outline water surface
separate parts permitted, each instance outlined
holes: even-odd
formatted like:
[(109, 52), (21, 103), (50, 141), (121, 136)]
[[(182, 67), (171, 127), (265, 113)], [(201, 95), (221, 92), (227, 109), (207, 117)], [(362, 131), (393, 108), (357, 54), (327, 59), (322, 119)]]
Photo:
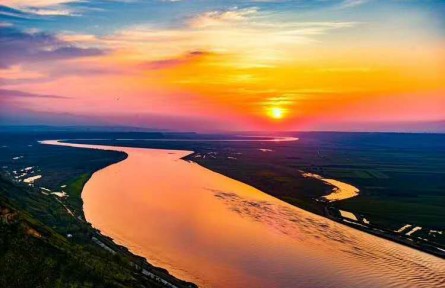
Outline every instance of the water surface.
[(150, 263), (167, 269), (175, 276), (195, 283), (203, 287), (431, 287), (445, 287), (445, 261), (425, 253), (362, 232), (307, 212), (276, 199), (252, 187), (211, 171), (196, 164), (182, 160), (191, 151), (182, 151), (58, 143), (54, 141), (45, 141), (49, 144), (122, 151), (128, 154), (127, 159), (96, 172), (87, 183), (82, 194), (86, 219), (105, 234), (113, 238), (116, 242), (129, 248), (133, 252), (147, 258)]

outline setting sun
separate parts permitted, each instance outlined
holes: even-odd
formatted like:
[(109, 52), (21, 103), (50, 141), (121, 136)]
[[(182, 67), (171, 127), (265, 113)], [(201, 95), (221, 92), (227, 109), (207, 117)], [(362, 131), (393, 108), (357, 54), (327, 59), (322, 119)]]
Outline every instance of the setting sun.
[(282, 119), (284, 115), (284, 110), (282, 108), (276, 107), (272, 107), (274, 108), (271, 108), (269, 112), (269, 116), (274, 119)]

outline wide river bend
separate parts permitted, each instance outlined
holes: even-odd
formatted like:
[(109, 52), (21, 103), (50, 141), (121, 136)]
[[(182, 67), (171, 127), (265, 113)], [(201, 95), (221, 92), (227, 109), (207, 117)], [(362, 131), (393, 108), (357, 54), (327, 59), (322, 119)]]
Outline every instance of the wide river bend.
[(144, 257), (152, 264), (168, 269), (173, 275), (205, 287), (370, 287), (445, 287), (445, 260), (362, 232), (310, 213), (281, 201), (250, 186), (181, 159), (192, 152), (184, 151), (74, 144), (50, 140), (41, 143), (82, 148), (122, 151), (128, 154), (128, 158), (94, 173), (83, 189), (82, 195), (85, 217), (96, 228), (133, 252)]

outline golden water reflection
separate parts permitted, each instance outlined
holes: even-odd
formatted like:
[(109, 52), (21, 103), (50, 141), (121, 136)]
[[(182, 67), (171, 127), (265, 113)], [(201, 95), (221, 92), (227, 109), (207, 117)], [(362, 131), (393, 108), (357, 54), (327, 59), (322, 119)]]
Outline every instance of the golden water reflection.
[(194, 282), (203, 287), (445, 287), (445, 262), (438, 258), (356, 230), (310, 213), (287, 204), (245, 184), (213, 172), (198, 165), (179, 159), (191, 152), (179, 151), (46, 142), (52, 144), (123, 151), (128, 154), (128, 159), (96, 172), (87, 183), (82, 194), (86, 218), (95, 227), (136, 253), (147, 258), (150, 263), (167, 269), (175, 276)]

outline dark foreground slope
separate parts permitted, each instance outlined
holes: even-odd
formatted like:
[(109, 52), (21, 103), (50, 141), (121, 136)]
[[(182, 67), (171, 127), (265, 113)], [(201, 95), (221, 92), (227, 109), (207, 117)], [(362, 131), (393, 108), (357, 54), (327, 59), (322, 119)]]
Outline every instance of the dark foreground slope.
[(0, 287), (139, 287), (139, 282), (128, 265), (124, 265), (121, 260), (85, 247), (71, 243), (65, 238), (36, 219), (26, 212), (16, 208), (3, 198), (0, 204), (1, 223), (0, 228)]
[[(67, 206), (57, 201), (46, 201), (51, 198), (41, 197), (36, 190), (13, 182), (0, 175), (0, 287), (160, 287), (194, 287), (194, 285), (179, 280), (170, 275), (164, 269), (154, 267), (147, 263), (145, 259), (132, 254), (125, 248), (114, 244), (111, 239), (104, 237), (87, 223), (79, 219), (71, 221), (70, 215), (65, 215)], [(63, 234), (56, 232), (69, 228), (74, 234)], [(38, 218), (52, 224), (51, 228)]]

